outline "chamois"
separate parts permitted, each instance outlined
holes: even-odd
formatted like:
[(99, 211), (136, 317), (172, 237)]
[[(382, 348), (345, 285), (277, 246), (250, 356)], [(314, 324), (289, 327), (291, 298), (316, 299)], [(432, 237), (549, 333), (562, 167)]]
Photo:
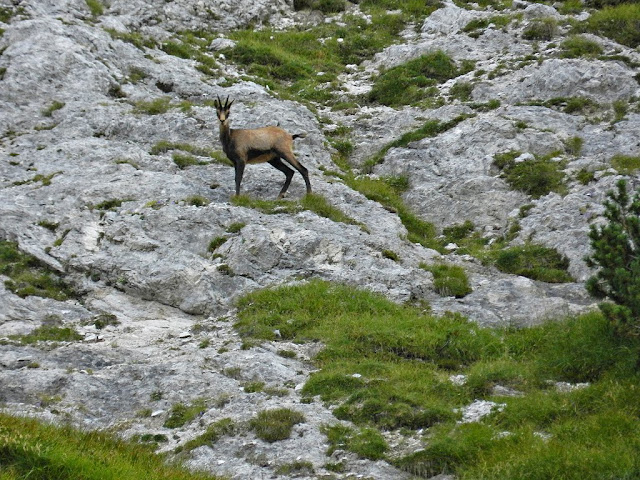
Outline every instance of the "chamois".
[(229, 116), (230, 108), (234, 101), (229, 102), (229, 96), (223, 104), (219, 96), (214, 102), (220, 124), (220, 138), (225, 154), (233, 163), (235, 170), (236, 195), (240, 195), (240, 187), (246, 165), (267, 162), (287, 176), (277, 199), (283, 198), (295, 172), (282, 161), (284, 159), (302, 175), (306, 184), (307, 193), (311, 193), (311, 187), (308, 175), (308, 171), (295, 157), (292, 150), (294, 138), (303, 137), (307, 134), (298, 134), (292, 135), (283, 129), (275, 126), (271, 126), (254, 129), (231, 129), (229, 125)]

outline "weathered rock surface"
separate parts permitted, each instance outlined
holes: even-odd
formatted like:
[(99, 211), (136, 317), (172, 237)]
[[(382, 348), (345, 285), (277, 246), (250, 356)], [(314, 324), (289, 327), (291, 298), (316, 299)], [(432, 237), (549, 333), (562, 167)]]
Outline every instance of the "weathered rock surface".
[[(86, 2), (25, 0), (15, 3), (22, 8), (0, 35), (0, 239), (11, 240), (71, 281), (81, 294), (81, 300), (60, 302), (36, 297), (19, 298), (0, 284), (0, 337), (25, 334), (50, 321), (75, 327), (86, 339), (47, 349), (0, 341), (0, 401), (7, 410), (59, 421), (67, 419), (90, 428), (118, 427), (126, 437), (150, 433), (166, 435), (162, 450), (170, 450), (203, 432), (208, 424), (227, 417), (244, 426), (259, 410), (284, 406), (303, 412), (306, 418), (289, 440), (268, 445), (249, 432), (191, 452), (189, 466), (238, 478), (260, 478), (284, 463), (311, 461), (318, 477), (327, 463), (345, 460), (348, 474), (398, 480), (409, 477), (383, 462), (364, 461), (340, 450), (327, 458), (327, 444), (318, 427), (338, 421), (322, 403), (301, 403), (298, 391), (314, 367), (309, 362), (318, 346), (285, 345), (297, 353), (296, 359), (281, 358), (272, 344), (244, 350), (233, 328), (235, 298), (255, 289), (313, 278), (343, 282), (382, 293), (395, 301), (427, 301), (436, 313), (455, 310), (486, 326), (528, 325), (595, 307), (581, 283), (591, 274), (582, 259), (588, 252), (588, 227), (598, 219), (604, 194), (620, 178), (609, 163), (613, 154), (639, 155), (640, 114), (632, 112), (615, 122), (520, 103), (575, 95), (606, 103), (638, 97), (637, 68), (617, 61), (552, 59), (513, 68), (493, 79), (484, 73), (474, 85), (473, 98), (478, 101), (501, 100), (500, 108), (480, 112), (455, 102), (437, 109), (368, 107), (355, 114), (322, 112), (353, 128), (356, 165), (405, 132), (432, 118), (447, 121), (465, 113), (471, 116), (443, 134), (389, 150), (375, 175), (407, 175), (411, 184), (404, 198), (414, 211), (440, 228), (471, 220), (487, 238), (497, 238), (516, 218), (522, 227), (514, 244), (530, 240), (556, 249), (570, 259), (570, 272), (578, 283), (553, 285), (501, 273), (467, 256), (441, 254), (406, 241), (406, 230), (396, 215), (320, 171), (334, 168), (321, 126), (307, 107), (278, 99), (256, 83), (241, 81), (226, 87), (225, 76), (236, 74), (232, 66), (218, 79), (202, 76), (192, 60), (177, 58), (155, 48), (142, 50), (107, 33), (138, 31), (160, 43), (183, 30), (213, 29), (222, 32), (254, 23), (287, 26), (296, 18), (291, 1), (112, 1), (99, 18), (93, 18)], [(150, 154), (159, 141), (220, 150), (215, 112), (207, 101), (218, 95), (236, 98), (231, 119), (234, 128), (249, 128), (277, 123), (291, 132), (308, 133), (294, 145), (299, 159), (310, 170), (313, 189), (362, 226), (337, 223), (308, 211), (270, 215), (231, 204), (233, 169), (200, 156), (204, 164), (181, 169), (173, 162), (171, 151)], [(362, 71), (345, 75), (366, 90), (370, 74), (441, 48), (457, 60), (474, 59), (478, 70), (493, 71), (500, 61), (512, 64), (533, 52), (532, 43), (516, 39), (524, 26), (489, 27), (475, 40), (462, 31), (467, 22), (490, 14), (448, 4), (428, 18), (419, 34), (376, 55)], [(598, 181), (583, 185), (572, 178), (566, 195), (550, 194), (535, 200), (510, 189), (492, 164), (494, 155), (512, 150), (534, 156), (560, 151), (568, 174), (584, 168), (597, 172)], [(443, 259), (466, 268), (474, 292), (461, 299), (441, 297), (432, 290), (432, 276), (417, 265)], [(242, 189), (253, 197), (274, 199), (284, 178), (267, 164), (248, 167)], [(163, 426), (172, 404), (210, 399), (201, 419), (174, 431)], [(157, 116), (141, 112), (139, 104), (166, 97), (171, 108)], [(115, 315), (120, 324), (97, 331), (91, 319), (102, 313)], [(245, 382), (263, 382), (279, 394), (244, 392)], [(578, 136), (584, 140), (579, 154), (565, 153), (566, 140)], [(521, 3), (527, 18), (558, 13)], [(304, 195), (304, 184), (297, 174), (288, 193), (293, 199)], [(615, 48), (637, 62), (639, 53), (603, 40), (605, 48)], [(445, 96), (456, 81), (472, 81), (473, 73), (440, 86)], [(207, 251), (212, 238), (228, 238), (213, 252)], [(533, 204), (526, 217), (517, 219), (520, 206)], [(206, 206), (192, 206), (190, 196), (204, 197)], [(119, 201), (113, 209), (97, 208), (102, 202)], [(396, 252), (398, 262), (385, 257), (383, 250)], [(238, 232), (228, 233), (230, 225), (245, 224)], [(184, 100), (193, 105), (185, 111), (178, 108)], [(41, 225), (58, 224), (54, 231)]]

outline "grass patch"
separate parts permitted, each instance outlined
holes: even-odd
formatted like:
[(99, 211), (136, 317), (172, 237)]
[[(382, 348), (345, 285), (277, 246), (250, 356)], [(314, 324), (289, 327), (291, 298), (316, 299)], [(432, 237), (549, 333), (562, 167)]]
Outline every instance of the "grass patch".
[(19, 341), (22, 345), (31, 345), (40, 342), (50, 341), (51, 342), (70, 342), (82, 340), (84, 338), (72, 328), (68, 327), (60, 327), (53, 325), (43, 325), (37, 328), (30, 333), (25, 335), (10, 336), (11, 339)]
[(640, 168), (640, 156), (630, 156), (619, 154), (615, 154), (611, 159), (611, 163), (612, 167), (616, 169), (620, 174), (627, 175), (632, 175), (636, 173)]
[[(335, 416), (355, 422), (356, 429), (337, 425), (323, 428), (332, 449), (351, 450), (366, 458), (383, 459), (414, 475), (429, 477), (443, 472), (464, 479), (489, 478), (592, 478), (596, 471), (596, 478), (632, 478), (640, 467), (637, 450), (640, 446), (639, 406), (637, 400), (640, 379), (637, 370), (640, 348), (639, 338), (617, 336), (614, 327), (599, 312), (549, 323), (522, 329), (486, 330), (457, 316), (433, 317), (414, 307), (393, 303), (374, 293), (319, 281), (252, 292), (240, 299), (238, 331), (245, 338), (276, 340), (273, 329), (279, 329), (285, 341), (320, 341), (325, 347), (313, 360), (319, 370), (313, 373), (301, 392), (336, 405)], [(379, 430), (402, 428), (427, 429), (421, 450), (405, 456), (390, 455)], [(478, 399), (492, 399), (506, 405), (478, 423), (459, 424), (460, 413), (453, 410)], [(553, 381), (590, 382), (581, 388), (564, 392), (556, 389)], [(520, 397), (507, 397), (493, 392), (496, 384), (521, 391)], [(452, 373), (464, 375), (468, 382), (456, 386), (448, 379)]]
[(236, 434), (238, 430), (237, 424), (231, 418), (224, 418), (217, 421), (208, 426), (205, 432), (197, 437), (185, 443), (185, 444), (180, 450), (185, 452), (189, 452), (201, 446), (215, 444), (218, 440), (224, 436), (232, 436)]
[(468, 118), (474, 115), (461, 115), (447, 122), (441, 122), (438, 120), (430, 120), (417, 129), (408, 132), (404, 134), (399, 138), (387, 144), (375, 155), (363, 163), (362, 170), (367, 173), (371, 173), (374, 167), (382, 162), (387, 152), (392, 148), (399, 148), (408, 146), (411, 142), (416, 142), (425, 138), (432, 138), (453, 128)]
[(442, 296), (453, 296), (457, 298), (461, 298), (472, 292), (467, 276), (463, 268), (459, 266), (443, 264), (429, 265), (421, 263), (419, 267), (431, 272), (434, 276), (434, 290)]
[(494, 163), (501, 171), (501, 177), (509, 184), (512, 189), (520, 191), (535, 198), (539, 198), (552, 192), (563, 194), (567, 191), (565, 175), (564, 175), (562, 162), (552, 161), (553, 153), (544, 157), (527, 160), (520, 162), (515, 161), (518, 155), (517, 152), (508, 152), (504, 154), (499, 154), (494, 157)]
[(53, 101), (48, 107), (42, 110), (42, 115), (46, 117), (51, 117), (55, 111), (62, 109), (66, 104), (63, 102), (57, 101)]
[(560, 46), (562, 50), (561, 57), (566, 58), (578, 58), (582, 57), (591, 58), (597, 57), (603, 53), (603, 48), (599, 43), (579, 35), (573, 35), (562, 42)]
[[(337, 105), (338, 100), (332, 92), (338, 85), (338, 75), (350, 64), (360, 64), (399, 39), (407, 22), (418, 22), (437, 8), (437, 2), (376, 0), (360, 1), (360, 8), (370, 15), (369, 20), (357, 16), (345, 15), (340, 22), (323, 23), (303, 31), (248, 30), (231, 32), (229, 37), (236, 42), (236, 46), (222, 51), (227, 59), (243, 67), (247, 73), (285, 97), (325, 105)], [(345, 3), (337, 0), (301, 0), (304, 5), (321, 5), (325, 9)], [(390, 13), (389, 10), (399, 10), (399, 13)]]
[(193, 195), (188, 197), (184, 200), (187, 205), (198, 207), (202, 207), (208, 205), (210, 202), (208, 198), (198, 195)]
[(102, 480), (106, 479), (133, 480), (148, 478), (167, 480), (213, 480), (219, 477), (191, 472), (176, 465), (168, 464), (163, 456), (154, 454), (153, 447), (120, 440), (103, 433), (78, 431), (69, 427), (58, 427), (23, 418), (0, 413), (0, 462), (2, 469), (0, 476), (3, 480), (14, 480), (30, 478), (37, 478), (51, 480)]
[(394, 107), (422, 102), (427, 97), (434, 97), (440, 92), (433, 86), (472, 70), (471, 64), (466, 64), (460, 69), (453, 60), (445, 53), (439, 50), (390, 69), (382, 73), (375, 79), (373, 87), (368, 96), (368, 101)]
[(558, 31), (558, 27), (557, 20), (552, 17), (535, 19), (529, 23), (523, 32), (522, 38), (528, 40), (534, 40), (551, 41)]
[(182, 403), (178, 403), (173, 406), (169, 415), (163, 425), (166, 428), (172, 429), (181, 427), (190, 422), (206, 409), (205, 401), (200, 399), (190, 404), (186, 405)]
[(501, 250), (494, 253), (494, 264), (501, 272), (524, 276), (532, 279), (552, 283), (561, 283), (574, 281), (567, 271), (569, 266), (569, 262), (567, 258), (561, 255), (554, 249), (532, 244), (524, 244), (526, 245), (512, 247)]
[(0, 240), (0, 274), (10, 277), (5, 282), (6, 288), (22, 298), (32, 295), (59, 300), (66, 300), (72, 296), (72, 291), (57, 274), (52, 271), (44, 264), (34, 257), (19, 250), (17, 243)]
[(329, 219), (335, 222), (339, 222), (354, 225), (358, 225), (366, 229), (364, 225), (349, 217), (336, 207), (330, 204), (326, 198), (318, 194), (307, 194), (299, 200), (301, 201), (277, 200), (274, 201), (255, 199), (245, 195), (236, 196), (232, 198), (232, 205), (255, 209), (267, 214), (295, 214), (305, 210), (312, 211), (318, 215)]
[(372, 178), (368, 176), (357, 176), (350, 174), (340, 175), (347, 185), (353, 189), (358, 191), (364, 195), (369, 199), (378, 202), (386, 208), (397, 213), (400, 219), (407, 230), (407, 238), (414, 243), (419, 243), (427, 248), (440, 249), (440, 245), (436, 240), (436, 230), (434, 225), (421, 219), (407, 207), (402, 199), (401, 194), (404, 188), (398, 188), (398, 185), (394, 178)]
[(342, 425), (339, 424), (331, 426), (323, 426), (320, 431), (326, 435), (330, 445), (327, 455), (331, 455), (335, 450), (344, 449), (356, 453), (359, 457), (374, 460), (378, 460), (382, 459), (389, 448), (387, 443), (382, 436), (376, 429), (370, 428), (365, 428), (358, 430)]
[(146, 101), (142, 100), (136, 102), (134, 106), (134, 113), (141, 114), (154, 115), (158, 115), (162, 114), (167, 113), (172, 106), (170, 97), (160, 97), (150, 101)]
[(276, 409), (260, 411), (256, 417), (250, 421), (250, 427), (259, 438), (270, 443), (287, 439), (290, 437), (293, 427), (297, 424), (306, 422), (304, 415), (296, 411), (285, 408), (280, 409)]
[(122, 32), (114, 29), (108, 28), (103, 29), (114, 39), (123, 41), (131, 44), (137, 47), (138, 49), (143, 50), (146, 48), (156, 48), (157, 44), (154, 40), (141, 34), (137, 32)]
[(607, 7), (599, 11), (593, 12), (577, 29), (581, 31), (585, 31), (607, 37), (621, 44), (634, 48), (640, 45), (640, 10), (640, 4), (636, 3), (622, 3), (615, 6)]
[(89, 9), (93, 17), (97, 17), (103, 15), (104, 13), (104, 5), (98, 0), (85, 0), (85, 2)]

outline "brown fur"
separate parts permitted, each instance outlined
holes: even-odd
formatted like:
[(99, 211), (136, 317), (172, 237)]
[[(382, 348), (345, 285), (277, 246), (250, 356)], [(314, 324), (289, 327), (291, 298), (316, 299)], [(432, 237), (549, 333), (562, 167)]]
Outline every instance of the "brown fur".
[(229, 102), (229, 97), (223, 105), (219, 97), (214, 103), (216, 107), (218, 118), (220, 122), (220, 139), (225, 153), (235, 166), (236, 195), (240, 195), (240, 186), (246, 164), (268, 163), (285, 174), (286, 180), (279, 194), (279, 199), (285, 195), (295, 171), (288, 167), (282, 160), (292, 166), (302, 175), (306, 185), (307, 193), (312, 193), (307, 169), (298, 161), (293, 153), (293, 140), (304, 135), (292, 135), (282, 128), (271, 126), (254, 129), (231, 129), (229, 125), (229, 116), (230, 108), (233, 102)]

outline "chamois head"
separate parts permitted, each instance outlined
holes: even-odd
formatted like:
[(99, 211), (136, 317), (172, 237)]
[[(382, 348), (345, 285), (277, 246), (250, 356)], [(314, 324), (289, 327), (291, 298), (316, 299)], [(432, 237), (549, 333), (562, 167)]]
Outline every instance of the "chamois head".
[(229, 116), (230, 108), (234, 101), (229, 102), (229, 98), (228, 96), (223, 105), (218, 95), (216, 100), (214, 100), (214, 104), (216, 108), (218, 118), (221, 123), (223, 123), (227, 120)]

